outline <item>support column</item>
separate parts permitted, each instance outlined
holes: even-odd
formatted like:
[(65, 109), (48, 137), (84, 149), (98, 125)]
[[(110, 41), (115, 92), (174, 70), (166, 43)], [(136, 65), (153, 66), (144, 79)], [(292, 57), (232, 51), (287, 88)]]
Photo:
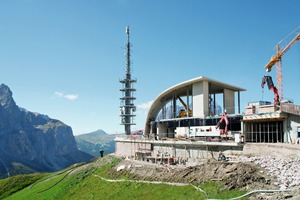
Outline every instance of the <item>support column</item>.
[(187, 117), (191, 117), (189, 113), (190, 108), (189, 105), (190, 104), (189, 101), (189, 91), (187, 88), (187, 95), (186, 93), (187, 103), (187, 111), (186, 111), (187, 113)]
[(224, 89), (224, 97), (223, 95), (224, 100), (224, 104), (223, 106), (225, 111), (225, 108), (228, 114), (234, 114), (235, 112), (235, 108), (234, 110), (235, 104), (234, 99), (235, 101), (234, 95), (234, 91), (226, 89)]
[(238, 91), (238, 114), (242, 113), (240, 111), (240, 91)]
[(219, 114), (217, 113), (216, 104), (216, 94), (213, 94), (213, 99), (214, 103), (213, 101), (214, 105), (214, 115)]
[(176, 118), (177, 107), (176, 102), (177, 96), (175, 93), (173, 96), (173, 111), (172, 115), (173, 113), (173, 118)]
[(202, 81), (204, 82), (201, 82), (193, 84), (192, 90), (193, 98), (193, 116), (196, 117), (201, 117), (208, 116), (209, 114), (208, 103), (209, 105), (208, 98), (208, 82), (206, 81)]
[(290, 143), (293, 141), (289, 141), (289, 134), (287, 121), (289, 119), (287, 119), (285, 120), (284, 120), (282, 124), (283, 124), (283, 128), (284, 140), (285, 143)]

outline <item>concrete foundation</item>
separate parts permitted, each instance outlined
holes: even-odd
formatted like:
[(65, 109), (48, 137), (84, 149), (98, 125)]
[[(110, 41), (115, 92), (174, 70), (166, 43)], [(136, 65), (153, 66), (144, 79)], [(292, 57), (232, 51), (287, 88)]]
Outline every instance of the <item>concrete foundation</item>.
[(116, 155), (160, 164), (173, 164), (196, 165), (200, 163), (204, 160), (213, 158), (217, 160), (220, 152), (227, 156), (258, 156), (267, 157), (300, 158), (300, 145), (295, 144), (275, 143), (250, 143), (244, 144), (232, 142), (213, 142), (178, 140), (156, 140), (146, 139), (142, 137), (131, 138), (127, 136), (125, 137), (119, 137), (115, 139), (116, 143), (116, 148), (115, 153)]
[(215, 142), (193, 141), (159, 140), (151, 140), (142, 138), (135, 138), (126, 137), (122, 138), (116, 138), (116, 147), (115, 154), (119, 156), (130, 157), (139, 160), (146, 160), (150, 162), (160, 163), (165, 164), (170, 164), (174, 162), (179, 164), (192, 163), (196, 164), (204, 159), (208, 159), (213, 158), (217, 159), (219, 152), (235, 152), (238, 154), (243, 151), (243, 144), (232, 142)]

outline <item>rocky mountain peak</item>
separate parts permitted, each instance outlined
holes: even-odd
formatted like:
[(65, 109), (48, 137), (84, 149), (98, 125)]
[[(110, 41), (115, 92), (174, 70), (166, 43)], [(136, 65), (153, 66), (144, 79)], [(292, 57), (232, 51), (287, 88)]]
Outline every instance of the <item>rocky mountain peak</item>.
[(3, 84), (1, 84), (0, 87), (0, 105), (6, 108), (13, 106), (17, 105), (16, 104), (14, 100), (13, 101), (12, 93), (10, 89), (7, 85)]
[(88, 161), (92, 156), (78, 150), (76, 142), (71, 127), (56, 119), (52, 119), (46, 115), (37, 113), (30, 112), (23, 108), (17, 106), (12, 96), (12, 93), (8, 86), (1, 84), (0, 87), (0, 179), (9, 173), (12, 174), (17, 174), (13, 168), (13, 163), (18, 163), (36, 171), (53, 171), (62, 169), (74, 163), (79, 162)]

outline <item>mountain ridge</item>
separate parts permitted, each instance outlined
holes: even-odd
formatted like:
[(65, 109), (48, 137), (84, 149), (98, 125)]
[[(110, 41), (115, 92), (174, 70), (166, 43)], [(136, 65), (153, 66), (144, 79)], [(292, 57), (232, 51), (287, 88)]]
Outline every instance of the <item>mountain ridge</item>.
[(99, 129), (97, 130), (89, 133), (85, 133), (80, 135), (76, 135), (75, 138), (76, 141), (78, 146), (78, 149), (87, 153), (95, 157), (99, 157), (100, 155), (98, 151), (103, 150), (105, 154), (107, 154), (115, 152), (115, 140), (114, 142), (115, 137), (119, 135), (124, 135), (122, 134), (109, 134), (102, 130), (103, 129)]
[(18, 163), (35, 171), (56, 171), (78, 162), (85, 162), (90, 160), (91, 156), (78, 150), (76, 142), (71, 127), (56, 119), (52, 119), (47, 115), (31, 112), (18, 106), (14, 100), (12, 91), (5, 84), (1, 84), (0, 87), (0, 178), (6, 176), (12, 172), (17, 174), (19, 173), (14, 170), (13, 163)]

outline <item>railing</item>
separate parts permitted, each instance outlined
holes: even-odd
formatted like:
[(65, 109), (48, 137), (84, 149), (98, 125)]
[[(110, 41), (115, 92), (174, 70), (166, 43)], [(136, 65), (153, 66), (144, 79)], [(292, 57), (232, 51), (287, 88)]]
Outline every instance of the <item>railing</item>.
[(119, 140), (139, 140), (146, 141), (151, 140), (151, 139), (142, 135), (124, 135), (122, 136), (118, 136), (114, 139)]

